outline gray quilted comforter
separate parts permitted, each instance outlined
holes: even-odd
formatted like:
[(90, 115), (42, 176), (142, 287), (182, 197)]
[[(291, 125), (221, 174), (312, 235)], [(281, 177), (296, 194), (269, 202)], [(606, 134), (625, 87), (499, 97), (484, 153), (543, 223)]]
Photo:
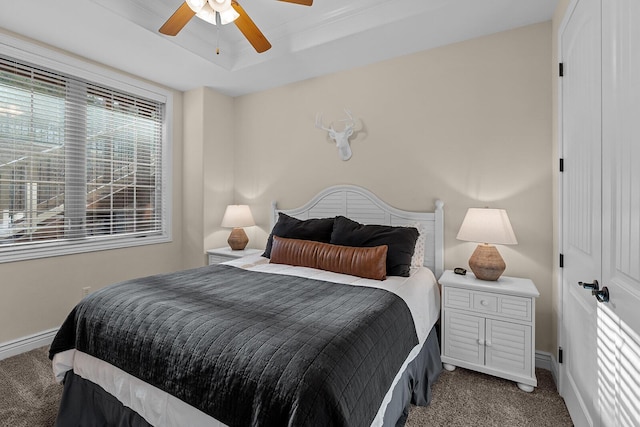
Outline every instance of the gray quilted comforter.
[(411, 314), (402, 299), (385, 290), (345, 285), (298, 277), (254, 272), (223, 265), (216, 265), (170, 274), (153, 276), (112, 285), (92, 294), (76, 306), (63, 324), (52, 345), (50, 355), (74, 348), (103, 360), (175, 396), (230, 426), (315, 426), (365, 426), (371, 423), (393, 379), (409, 352), (418, 342)]

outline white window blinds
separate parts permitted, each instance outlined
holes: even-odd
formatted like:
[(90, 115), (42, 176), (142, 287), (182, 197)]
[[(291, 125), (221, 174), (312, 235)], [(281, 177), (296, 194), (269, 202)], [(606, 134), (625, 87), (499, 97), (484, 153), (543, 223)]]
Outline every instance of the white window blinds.
[(0, 55), (0, 252), (56, 242), (65, 245), (116, 239), (160, 235), (164, 232), (162, 181), (164, 104), (39, 67)]

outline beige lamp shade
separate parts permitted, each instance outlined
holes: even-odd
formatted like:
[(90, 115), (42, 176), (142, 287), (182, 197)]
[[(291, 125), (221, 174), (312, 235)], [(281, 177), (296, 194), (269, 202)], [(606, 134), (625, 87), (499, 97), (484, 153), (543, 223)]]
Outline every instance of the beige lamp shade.
[(490, 244), (502, 244), (506, 245), (513, 244), (518, 244), (508, 216), (506, 210), (502, 209), (476, 208), (469, 208), (466, 214), (456, 238), (459, 240)]
[(492, 281), (497, 280), (506, 268), (506, 264), (493, 244), (502, 244), (507, 245), (518, 244), (507, 213), (504, 209), (470, 208), (466, 214), (456, 238), (460, 240), (476, 242), (480, 243), (469, 260), (469, 266), (478, 279)]
[(248, 205), (229, 205), (226, 209), (221, 225), (222, 227), (233, 228), (227, 241), (232, 250), (243, 250), (247, 245), (249, 240), (243, 228), (241, 228), (255, 225), (255, 223)]
[(252, 216), (251, 211), (248, 205), (228, 205), (222, 220), (221, 226), (226, 228), (254, 226), (255, 224), (254, 220)]

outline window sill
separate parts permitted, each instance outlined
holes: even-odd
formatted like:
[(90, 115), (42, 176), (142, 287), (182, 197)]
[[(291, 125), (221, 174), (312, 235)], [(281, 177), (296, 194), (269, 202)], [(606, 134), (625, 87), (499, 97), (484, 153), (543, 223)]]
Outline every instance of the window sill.
[(85, 253), (100, 251), (122, 249), (139, 246), (168, 243), (172, 242), (172, 237), (168, 234), (163, 235), (147, 236), (141, 235), (116, 238), (100, 239), (86, 238), (81, 242), (73, 240), (45, 243), (39, 243), (36, 247), (29, 245), (8, 247), (0, 250), (0, 263), (12, 262)]

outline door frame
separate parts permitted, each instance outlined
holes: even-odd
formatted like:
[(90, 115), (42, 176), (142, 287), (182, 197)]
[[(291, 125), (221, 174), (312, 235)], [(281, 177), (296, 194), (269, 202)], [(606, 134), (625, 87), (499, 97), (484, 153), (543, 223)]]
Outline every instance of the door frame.
[[(556, 131), (557, 149), (556, 157), (557, 161), (557, 166), (554, 170), (557, 177), (557, 193), (556, 208), (557, 234), (556, 239), (557, 251), (553, 265), (556, 271), (555, 278), (557, 284), (555, 291), (557, 304), (556, 308), (557, 316), (557, 339), (558, 351), (565, 343), (565, 339), (563, 331), (564, 314), (563, 311), (563, 269), (560, 265), (560, 257), (564, 250), (563, 240), (564, 196), (563, 178), (559, 165), (560, 161), (563, 157), (564, 150), (563, 131), (564, 133), (563, 118), (563, 80), (559, 73), (559, 68), (555, 75), (557, 83), (557, 96), (556, 100), (557, 114), (557, 127)], [(557, 33), (557, 59), (558, 65), (563, 62), (564, 58), (562, 46), (563, 39), (562, 36), (565, 31), (571, 17), (574, 12), (579, 0), (571, 0), (565, 12)], [(556, 384), (559, 392), (563, 391), (564, 381), (564, 365), (557, 359), (557, 373)], [(555, 356), (559, 357), (558, 352)]]
[[(556, 258), (554, 262), (555, 278), (557, 285), (555, 289), (557, 320), (557, 341), (558, 349), (566, 347), (566, 338), (564, 334), (564, 299), (563, 295), (564, 277), (564, 271), (560, 264), (560, 257), (564, 252), (564, 243), (563, 239), (564, 231), (563, 225), (564, 221), (564, 194), (563, 177), (559, 165), (564, 153), (564, 145), (563, 136), (564, 132), (563, 119), (563, 79), (556, 70), (557, 92), (556, 104), (557, 110), (557, 127), (556, 131), (557, 149), (557, 168), (554, 168), (557, 178), (557, 189), (556, 208), (557, 234), (556, 238), (557, 252), (553, 251)], [(573, 401), (576, 405), (572, 406), (581, 408), (580, 419), (573, 421), (575, 425), (588, 425), (589, 416), (587, 416), (584, 404), (575, 394), (571, 393), (571, 387), (566, 382), (566, 365), (557, 360), (557, 372), (556, 383), (558, 391), (565, 401)], [(557, 63), (563, 63), (564, 57), (562, 46), (563, 42), (563, 35), (580, 0), (571, 0), (566, 9), (557, 34)]]

